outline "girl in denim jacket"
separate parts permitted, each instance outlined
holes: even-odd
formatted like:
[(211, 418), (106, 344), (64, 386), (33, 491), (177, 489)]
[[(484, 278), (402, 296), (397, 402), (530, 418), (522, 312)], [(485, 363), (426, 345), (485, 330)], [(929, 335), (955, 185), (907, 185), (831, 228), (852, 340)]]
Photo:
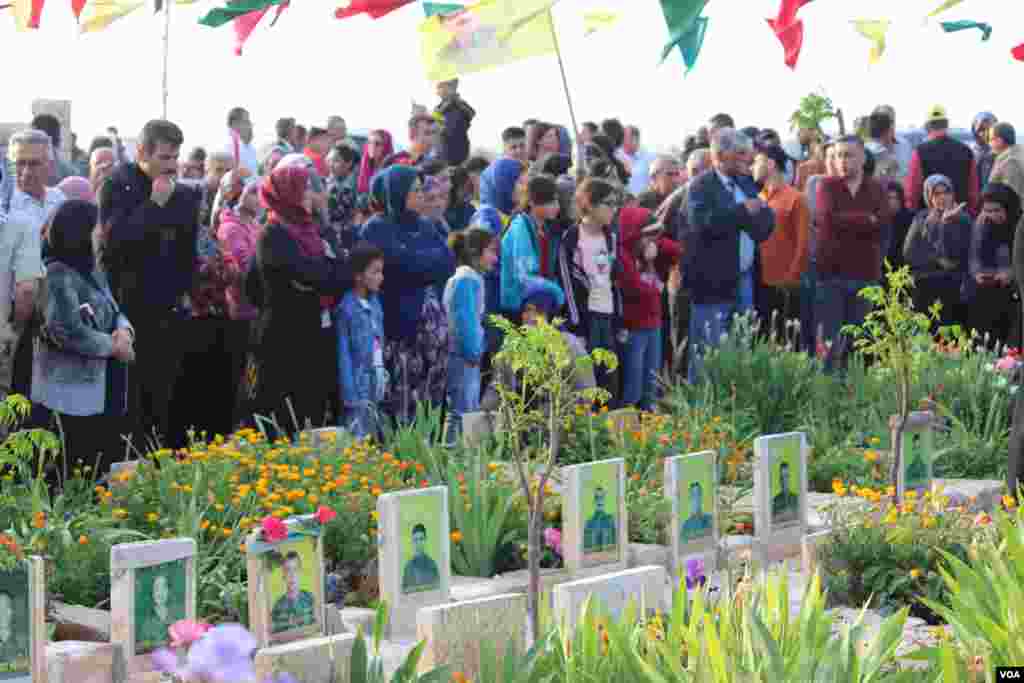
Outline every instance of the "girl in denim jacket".
[(338, 339), (339, 381), (343, 405), (341, 426), (359, 438), (378, 435), (380, 424), (379, 406), (385, 395), (389, 379), (383, 360), (384, 333), (383, 310), (378, 294), (383, 281), (384, 256), (380, 248), (361, 242), (350, 254), (349, 261), (354, 277), (354, 286), (336, 306), (333, 317)]

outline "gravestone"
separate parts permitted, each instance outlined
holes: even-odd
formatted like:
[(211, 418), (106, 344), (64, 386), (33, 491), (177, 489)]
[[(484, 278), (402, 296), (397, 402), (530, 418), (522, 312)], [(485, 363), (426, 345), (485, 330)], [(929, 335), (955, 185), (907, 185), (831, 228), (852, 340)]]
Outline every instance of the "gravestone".
[(601, 567), (610, 572), (628, 568), (628, 521), (625, 494), (626, 489), (624, 460), (620, 458), (565, 467), (561, 470), (564, 489), (562, 506), (563, 514), (562, 542), (565, 565), (572, 574), (594, 567)]
[(129, 677), (152, 670), (150, 653), (169, 644), (168, 628), (177, 621), (184, 619), (195, 620), (197, 616), (196, 597), (196, 542), (192, 539), (181, 538), (122, 544), (112, 546), (110, 558), (111, 582), (111, 642), (120, 645), (123, 665)]
[(261, 529), (254, 530), (246, 541), (250, 630), (256, 638), (258, 649), (302, 639), (323, 637), (325, 630), (325, 580), (323, 568), (323, 546), (320, 526), (312, 515), (283, 520), (288, 531), (286, 539), (278, 541), (265, 540)]
[(381, 598), (386, 601), (390, 612), (389, 627), (393, 637), (414, 637), (416, 630), (416, 614), (419, 609), (448, 602), (450, 598), (451, 569), (448, 497), (448, 487), (441, 486), (423, 489), (385, 494), (378, 498), (377, 508), (380, 525), (378, 540), (378, 563), (380, 575)]
[(426, 641), (419, 667), (420, 673), (448, 664), (453, 672), (461, 672), (468, 680), (477, 681), (481, 674), (481, 645), (485, 640), (491, 643), (500, 662), (510, 641), (514, 643), (517, 652), (525, 652), (525, 629), (527, 617), (527, 599), (525, 594), (506, 594), (452, 604), (420, 609), (417, 616), (418, 639)]
[(671, 556), (670, 563), (674, 576), (678, 578), (686, 574), (686, 561), (690, 558), (703, 560), (706, 575), (716, 570), (719, 538), (717, 460), (715, 451), (704, 451), (697, 453), (667, 458), (665, 462), (665, 494), (672, 504), (672, 513), (670, 529), (671, 541)]
[[(903, 435), (902, 464), (897, 477), (897, 495), (901, 500), (907, 491), (914, 490), (920, 495), (931, 489), (933, 474), (934, 434), (935, 416), (929, 411), (920, 411), (909, 414)], [(895, 444), (896, 418), (891, 418), (890, 425), (893, 431), (892, 440)]]
[(638, 614), (642, 610), (647, 613), (667, 609), (667, 572), (663, 566), (646, 566), (557, 585), (553, 591), (554, 619), (563, 619), (571, 631), (579, 619), (582, 606), (588, 597), (592, 597), (593, 607), (602, 614), (617, 620), (624, 608), (632, 602), (635, 606)]
[(805, 435), (799, 432), (766, 436), (755, 439), (754, 496), (755, 557), (765, 569), (769, 564), (783, 561), (788, 557), (798, 553), (807, 527), (807, 473), (806, 469), (807, 447)]
[(820, 551), (823, 546), (832, 540), (832, 529), (826, 529), (805, 536), (802, 541), (801, 554), (801, 564), (803, 573), (807, 576), (811, 576), (819, 569), (820, 561)]
[(0, 572), (0, 680), (9, 683), (47, 683), (46, 651), (47, 637), (45, 618), (45, 560), (40, 557), (29, 557), (19, 561), (11, 571)]
[[(257, 681), (288, 680), (298, 683), (350, 683), (350, 662), (353, 646), (357, 636), (353, 634), (339, 634), (331, 636), (307, 639), (275, 645), (257, 651), (254, 664)], [(285, 675), (292, 676), (289, 680)]]

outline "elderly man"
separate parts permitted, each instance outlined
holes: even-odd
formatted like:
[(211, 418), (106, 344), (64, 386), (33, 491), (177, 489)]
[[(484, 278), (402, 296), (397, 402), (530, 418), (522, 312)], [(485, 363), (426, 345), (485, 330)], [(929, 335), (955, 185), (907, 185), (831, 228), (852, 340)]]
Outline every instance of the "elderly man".
[(728, 334), (733, 317), (752, 311), (755, 265), (758, 244), (770, 237), (775, 225), (774, 213), (758, 195), (758, 189), (752, 178), (746, 175), (753, 152), (752, 140), (730, 128), (722, 128), (713, 136), (711, 150), (713, 172), (703, 174), (691, 183), (688, 195), (689, 237), (687, 241), (683, 269), (684, 284), (691, 292), (691, 316), (688, 334), (695, 351), (689, 362), (689, 380), (694, 384), (701, 374), (701, 357), (704, 349), (717, 346), (723, 334)]
[(14, 174), (13, 183), (8, 183), (0, 204), (0, 215), (7, 215), (6, 224), (0, 232), (0, 267), (2, 271), (0, 290), (0, 392), (8, 394), (12, 391), (30, 396), (32, 352), (32, 330), (27, 328), (33, 313), (36, 291), (43, 275), (42, 256), (42, 235), (44, 227), (66, 197), (59, 190), (47, 186), (52, 156), (51, 137), (43, 131), (32, 129), (17, 132), (9, 139), (8, 152)]
[(825, 365), (826, 372), (845, 365), (851, 342), (841, 331), (844, 326), (861, 324), (870, 309), (870, 303), (859, 297), (859, 292), (865, 287), (878, 282), (880, 276), (882, 237), (892, 217), (886, 190), (876, 179), (864, 176), (865, 149), (860, 137), (847, 136), (835, 142), (834, 153), (836, 176), (823, 178), (818, 184), (815, 220), (817, 231), (815, 254), (817, 285), (815, 318), (828, 348)]
[(650, 168), (650, 179), (648, 188), (638, 195), (638, 205), (655, 212), (662, 204), (685, 180), (678, 160), (672, 156), (664, 155), (658, 155), (653, 161)]
[[(1024, 148), (1016, 142), (1016, 135), (1014, 127), (1009, 122), (1001, 122), (992, 127), (990, 135), (990, 145), (995, 156), (995, 160), (989, 182), (994, 183), (1000, 183), (1011, 187), (1017, 194), (1019, 198), (1024, 198)], [(1020, 228), (1024, 230), (1024, 217), (1019, 224)]]

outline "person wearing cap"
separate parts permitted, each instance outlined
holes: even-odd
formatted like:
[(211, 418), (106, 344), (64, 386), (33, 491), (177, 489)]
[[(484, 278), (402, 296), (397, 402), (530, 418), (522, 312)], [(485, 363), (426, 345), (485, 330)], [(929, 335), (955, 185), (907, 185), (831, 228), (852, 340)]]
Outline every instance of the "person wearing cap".
[(440, 100), (435, 112), (443, 122), (440, 138), (440, 156), (448, 165), (457, 166), (465, 162), (469, 155), (470, 145), (468, 131), (476, 114), (475, 110), (458, 94), (458, 78), (436, 83), (436, 93)]
[(786, 183), (784, 174), (788, 157), (780, 146), (762, 146), (756, 154), (753, 168), (754, 180), (762, 186), (761, 197), (775, 213), (775, 228), (770, 236), (759, 245), (760, 279), (756, 300), (761, 321), (772, 321), (775, 314), (775, 331), (780, 334), (780, 339), (786, 339), (785, 327), (788, 320), (799, 319), (799, 291), (802, 275), (807, 268), (809, 249), (810, 212), (803, 194)]
[(955, 203), (964, 203), (973, 216), (977, 213), (980, 196), (980, 187), (974, 155), (969, 147), (948, 135), (949, 121), (947, 111), (942, 105), (934, 105), (928, 112), (925, 125), (929, 138), (917, 147), (912, 156), (909, 171), (904, 181), (907, 207), (916, 211), (926, 207), (923, 189), (925, 179), (935, 175), (945, 176), (953, 183)]
[[(990, 138), (991, 147), (995, 155), (995, 160), (989, 182), (1007, 185), (1016, 192), (1019, 197), (1024, 198), (1024, 147), (1016, 143), (1016, 135), (1014, 127), (1005, 121), (997, 124), (991, 129)], [(1024, 221), (1019, 227), (1024, 230)]]

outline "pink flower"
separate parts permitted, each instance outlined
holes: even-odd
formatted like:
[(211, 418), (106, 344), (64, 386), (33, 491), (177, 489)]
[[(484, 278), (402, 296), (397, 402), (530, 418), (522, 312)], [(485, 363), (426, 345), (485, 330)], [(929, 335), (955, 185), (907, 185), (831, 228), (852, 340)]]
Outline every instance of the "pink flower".
[(995, 366), (996, 370), (1003, 372), (1009, 372), (1015, 370), (1019, 363), (1019, 359), (1015, 356), (1011, 355), (1007, 355), (997, 361)]
[(264, 540), (268, 542), (273, 543), (285, 540), (288, 535), (287, 525), (283, 521), (276, 517), (272, 516), (267, 516), (262, 520), (261, 525)]
[(558, 555), (562, 555), (561, 532), (558, 528), (550, 527), (544, 531), (544, 540), (547, 546), (554, 550)]
[(171, 648), (178, 648), (187, 647), (202, 637), (212, 626), (203, 622), (184, 619), (176, 622), (169, 627), (168, 632), (171, 640), (170, 645)]
[(981, 512), (975, 517), (974, 522), (974, 526), (986, 526), (992, 523), (992, 519), (989, 514), (985, 512)]
[(315, 514), (316, 520), (322, 525), (326, 524), (337, 517), (337, 513), (332, 509), (326, 506), (320, 506)]

